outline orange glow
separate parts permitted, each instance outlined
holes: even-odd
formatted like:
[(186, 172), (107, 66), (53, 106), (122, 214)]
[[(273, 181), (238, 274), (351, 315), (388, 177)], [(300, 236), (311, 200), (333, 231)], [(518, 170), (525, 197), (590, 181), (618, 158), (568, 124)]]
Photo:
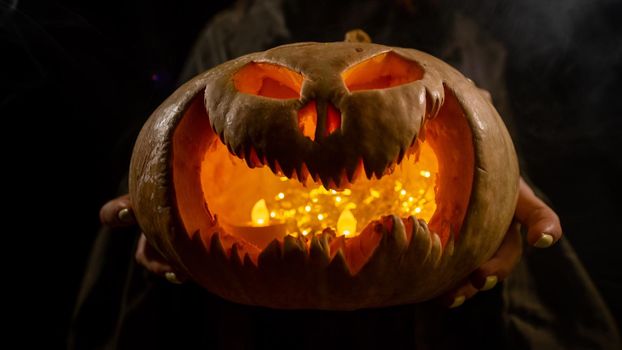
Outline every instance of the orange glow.
[[(249, 168), (243, 160), (229, 153), (226, 147), (217, 138), (208, 150), (201, 167), (201, 184), (205, 199), (212, 213), (218, 217), (220, 222), (230, 227), (247, 226), (251, 223), (256, 223), (257, 216), (252, 214), (256, 211), (257, 203), (262, 203), (263, 218), (269, 219), (271, 224), (286, 224), (286, 234), (317, 234), (328, 228), (339, 234), (354, 237), (371, 222), (385, 215), (396, 214), (401, 217), (414, 215), (427, 221), (431, 219), (436, 209), (435, 194), (435, 184), (438, 171), (437, 159), (434, 152), (427, 143), (420, 144), (420, 152), (406, 156), (400, 165), (395, 166), (395, 171), (378, 179), (361, 176), (348, 188), (339, 191), (326, 189), (309, 176), (304, 184), (297, 180), (275, 175), (267, 166), (253, 168)], [(248, 235), (243, 238), (261, 248), (261, 244)], [(430, 172), (431, 176), (427, 177), (421, 175), (422, 171)]]
[[(279, 239), (289, 234), (309, 238), (328, 229), (342, 237), (333, 244), (342, 244), (348, 253), (348, 262), (354, 271), (361, 266), (377, 244), (379, 236), (373, 233), (373, 223), (384, 215), (395, 214), (404, 219), (412, 215), (429, 223), (430, 230), (438, 234), (444, 246), (452, 234), (459, 235), (471, 196), (475, 160), (471, 134), (467, 120), (455, 96), (446, 89), (445, 102), (437, 116), (426, 121), (424, 128), (425, 141), (419, 141), (406, 155), (400, 164), (379, 179), (356, 175), (350, 187), (340, 190), (328, 190), (308, 176), (305, 183), (274, 174), (268, 167), (261, 164), (255, 152), (250, 149), (249, 156), (258, 167), (250, 168), (244, 160), (232, 155), (212, 131), (200, 97), (194, 100), (175, 131), (173, 139), (173, 178), (176, 210), (190, 238), (198, 237), (208, 249), (213, 233), (219, 233), (226, 252), (237, 242), (237, 254), (248, 254), (255, 263), (259, 252), (275, 238)], [(363, 164), (360, 163), (359, 175), (363, 174)]]
[(251, 220), (254, 225), (261, 226), (269, 224), (270, 216), (269, 212), (267, 208), (266, 203), (264, 199), (260, 199), (260, 200), (256, 202), (251, 211)]
[(246, 65), (236, 72), (233, 78), (234, 85), (238, 91), (249, 94), (280, 99), (291, 99), (300, 97), (301, 88), (303, 80), (303, 76), (299, 73), (291, 70), (285, 67), (268, 63), (252, 62)]
[(316, 129), (317, 125), (317, 116), (316, 105), (315, 101), (312, 101), (298, 111), (298, 123), (299, 129), (303, 135), (311, 139), (311, 140), (315, 140)]
[[(298, 111), (298, 125), (299, 129), (303, 135), (314, 141), (315, 139), (318, 121), (317, 123), (317, 105), (315, 101), (311, 101)], [(341, 127), (341, 113), (330, 103), (328, 103), (326, 109), (326, 118), (325, 127), (321, 134), (325, 137), (340, 129)]]
[(345, 208), (340, 215), (337, 224), (337, 233), (340, 235), (348, 236), (356, 233), (357, 224), (357, 220), (349, 209), (350, 208)]
[(349, 68), (342, 73), (342, 78), (346, 86), (350, 91), (354, 91), (376, 89), (382, 89), (405, 84), (421, 79), (423, 75), (423, 70), (417, 63), (407, 60), (392, 52), (387, 52), (373, 57)]
[[(457, 238), (460, 232), (471, 196), (474, 173), (475, 156), (473, 146), (472, 133), (459, 101), (450, 90), (445, 89), (445, 101), (437, 116), (428, 121), (425, 130), (426, 140), (435, 151), (439, 160), (439, 171), (443, 176), (438, 177), (436, 195), (439, 205), (434, 215), (429, 222), (429, 227), (440, 236), (443, 245), (447, 242), (451, 233)], [(424, 172), (422, 176), (435, 176)]]
[(327, 118), (326, 123), (325, 136), (327, 136), (339, 129), (340, 129), (341, 125), (341, 114), (332, 104), (328, 104), (327, 111)]

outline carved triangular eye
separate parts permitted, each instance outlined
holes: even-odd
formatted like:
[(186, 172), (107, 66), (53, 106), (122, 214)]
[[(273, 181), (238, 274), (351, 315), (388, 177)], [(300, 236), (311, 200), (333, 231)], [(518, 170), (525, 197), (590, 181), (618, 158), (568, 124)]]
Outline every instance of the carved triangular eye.
[(423, 69), (418, 63), (406, 59), (392, 52), (386, 52), (368, 59), (353, 66), (344, 71), (341, 75), (344, 82), (349, 91), (355, 91), (377, 89), (383, 89), (405, 84), (421, 79), (423, 76)]
[(234, 74), (233, 79), (234, 84), (237, 90), (243, 93), (279, 99), (291, 99), (300, 97), (302, 83), (304, 78), (301, 74), (286, 67), (270, 63), (256, 62), (250, 62), (243, 67)]

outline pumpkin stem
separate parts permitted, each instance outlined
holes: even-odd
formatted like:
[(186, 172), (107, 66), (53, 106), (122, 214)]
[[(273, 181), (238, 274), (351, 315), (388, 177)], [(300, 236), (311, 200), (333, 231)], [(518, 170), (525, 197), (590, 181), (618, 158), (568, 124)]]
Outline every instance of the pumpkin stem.
[(371, 43), (371, 39), (369, 35), (364, 31), (361, 29), (355, 29), (348, 31), (345, 35), (344, 41), (347, 42), (370, 43)]

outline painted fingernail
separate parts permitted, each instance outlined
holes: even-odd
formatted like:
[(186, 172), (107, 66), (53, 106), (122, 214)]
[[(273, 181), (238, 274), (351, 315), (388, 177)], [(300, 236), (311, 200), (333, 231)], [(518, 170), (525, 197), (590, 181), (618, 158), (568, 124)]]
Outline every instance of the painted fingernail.
[(456, 308), (460, 306), (464, 303), (465, 299), (465, 297), (464, 295), (460, 295), (460, 296), (455, 297), (453, 302), (450, 306), (450, 308)]
[(495, 287), (498, 281), (498, 277), (495, 275), (490, 275), (492, 276), (487, 276), (484, 284), (480, 290), (481, 291), (486, 291), (491, 289)]
[(183, 283), (179, 280), (174, 272), (166, 272), (164, 275), (167, 281), (174, 284), (180, 284)]
[(533, 246), (539, 248), (546, 248), (551, 246), (553, 242), (553, 236), (549, 234), (545, 233), (543, 233), (539, 239), (535, 243)]
[(129, 223), (133, 221), (132, 214), (129, 208), (122, 208), (117, 214), (118, 219), (122, 222)]

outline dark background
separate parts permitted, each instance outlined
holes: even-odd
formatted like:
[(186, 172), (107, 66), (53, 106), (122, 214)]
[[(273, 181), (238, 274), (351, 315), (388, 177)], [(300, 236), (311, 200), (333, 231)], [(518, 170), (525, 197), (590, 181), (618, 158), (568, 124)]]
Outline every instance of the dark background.
[[(15, 325), (51, 344), (62, 346), (88, 253), (98, 227), (99, 206), (116, 195), (117, 186), (127, 170), (133, 140), (143, 122), (155, 107), (174, 90), (179, 74), (196, 35), (215, 12), (229, 5), (231, 1), (185, 1), (161, 3), (144, 0), (92, 2), (77, 1), (0, 1), (0, 114), (3, 124), (4, 172), (11, 196), (7, 202), (13, 209), (5, 213), (5, 221), (17, 223), (17, 229), (5, 225), (5, 236), (11, 238), (3, 246), (13, 286), (24, 301), (16, 302)], [(457, 5), (505, 44), (508, 50), (508, 87), (518, 127), (518, 146), (522, 150), (528, 174), (548, 197), (561, 218), (566, 238), (571, 242), (618, 320), (622, 312), (620, 192), (622, 137), (622, 53), (621, 2), (580, 0), (466, 1)]]

